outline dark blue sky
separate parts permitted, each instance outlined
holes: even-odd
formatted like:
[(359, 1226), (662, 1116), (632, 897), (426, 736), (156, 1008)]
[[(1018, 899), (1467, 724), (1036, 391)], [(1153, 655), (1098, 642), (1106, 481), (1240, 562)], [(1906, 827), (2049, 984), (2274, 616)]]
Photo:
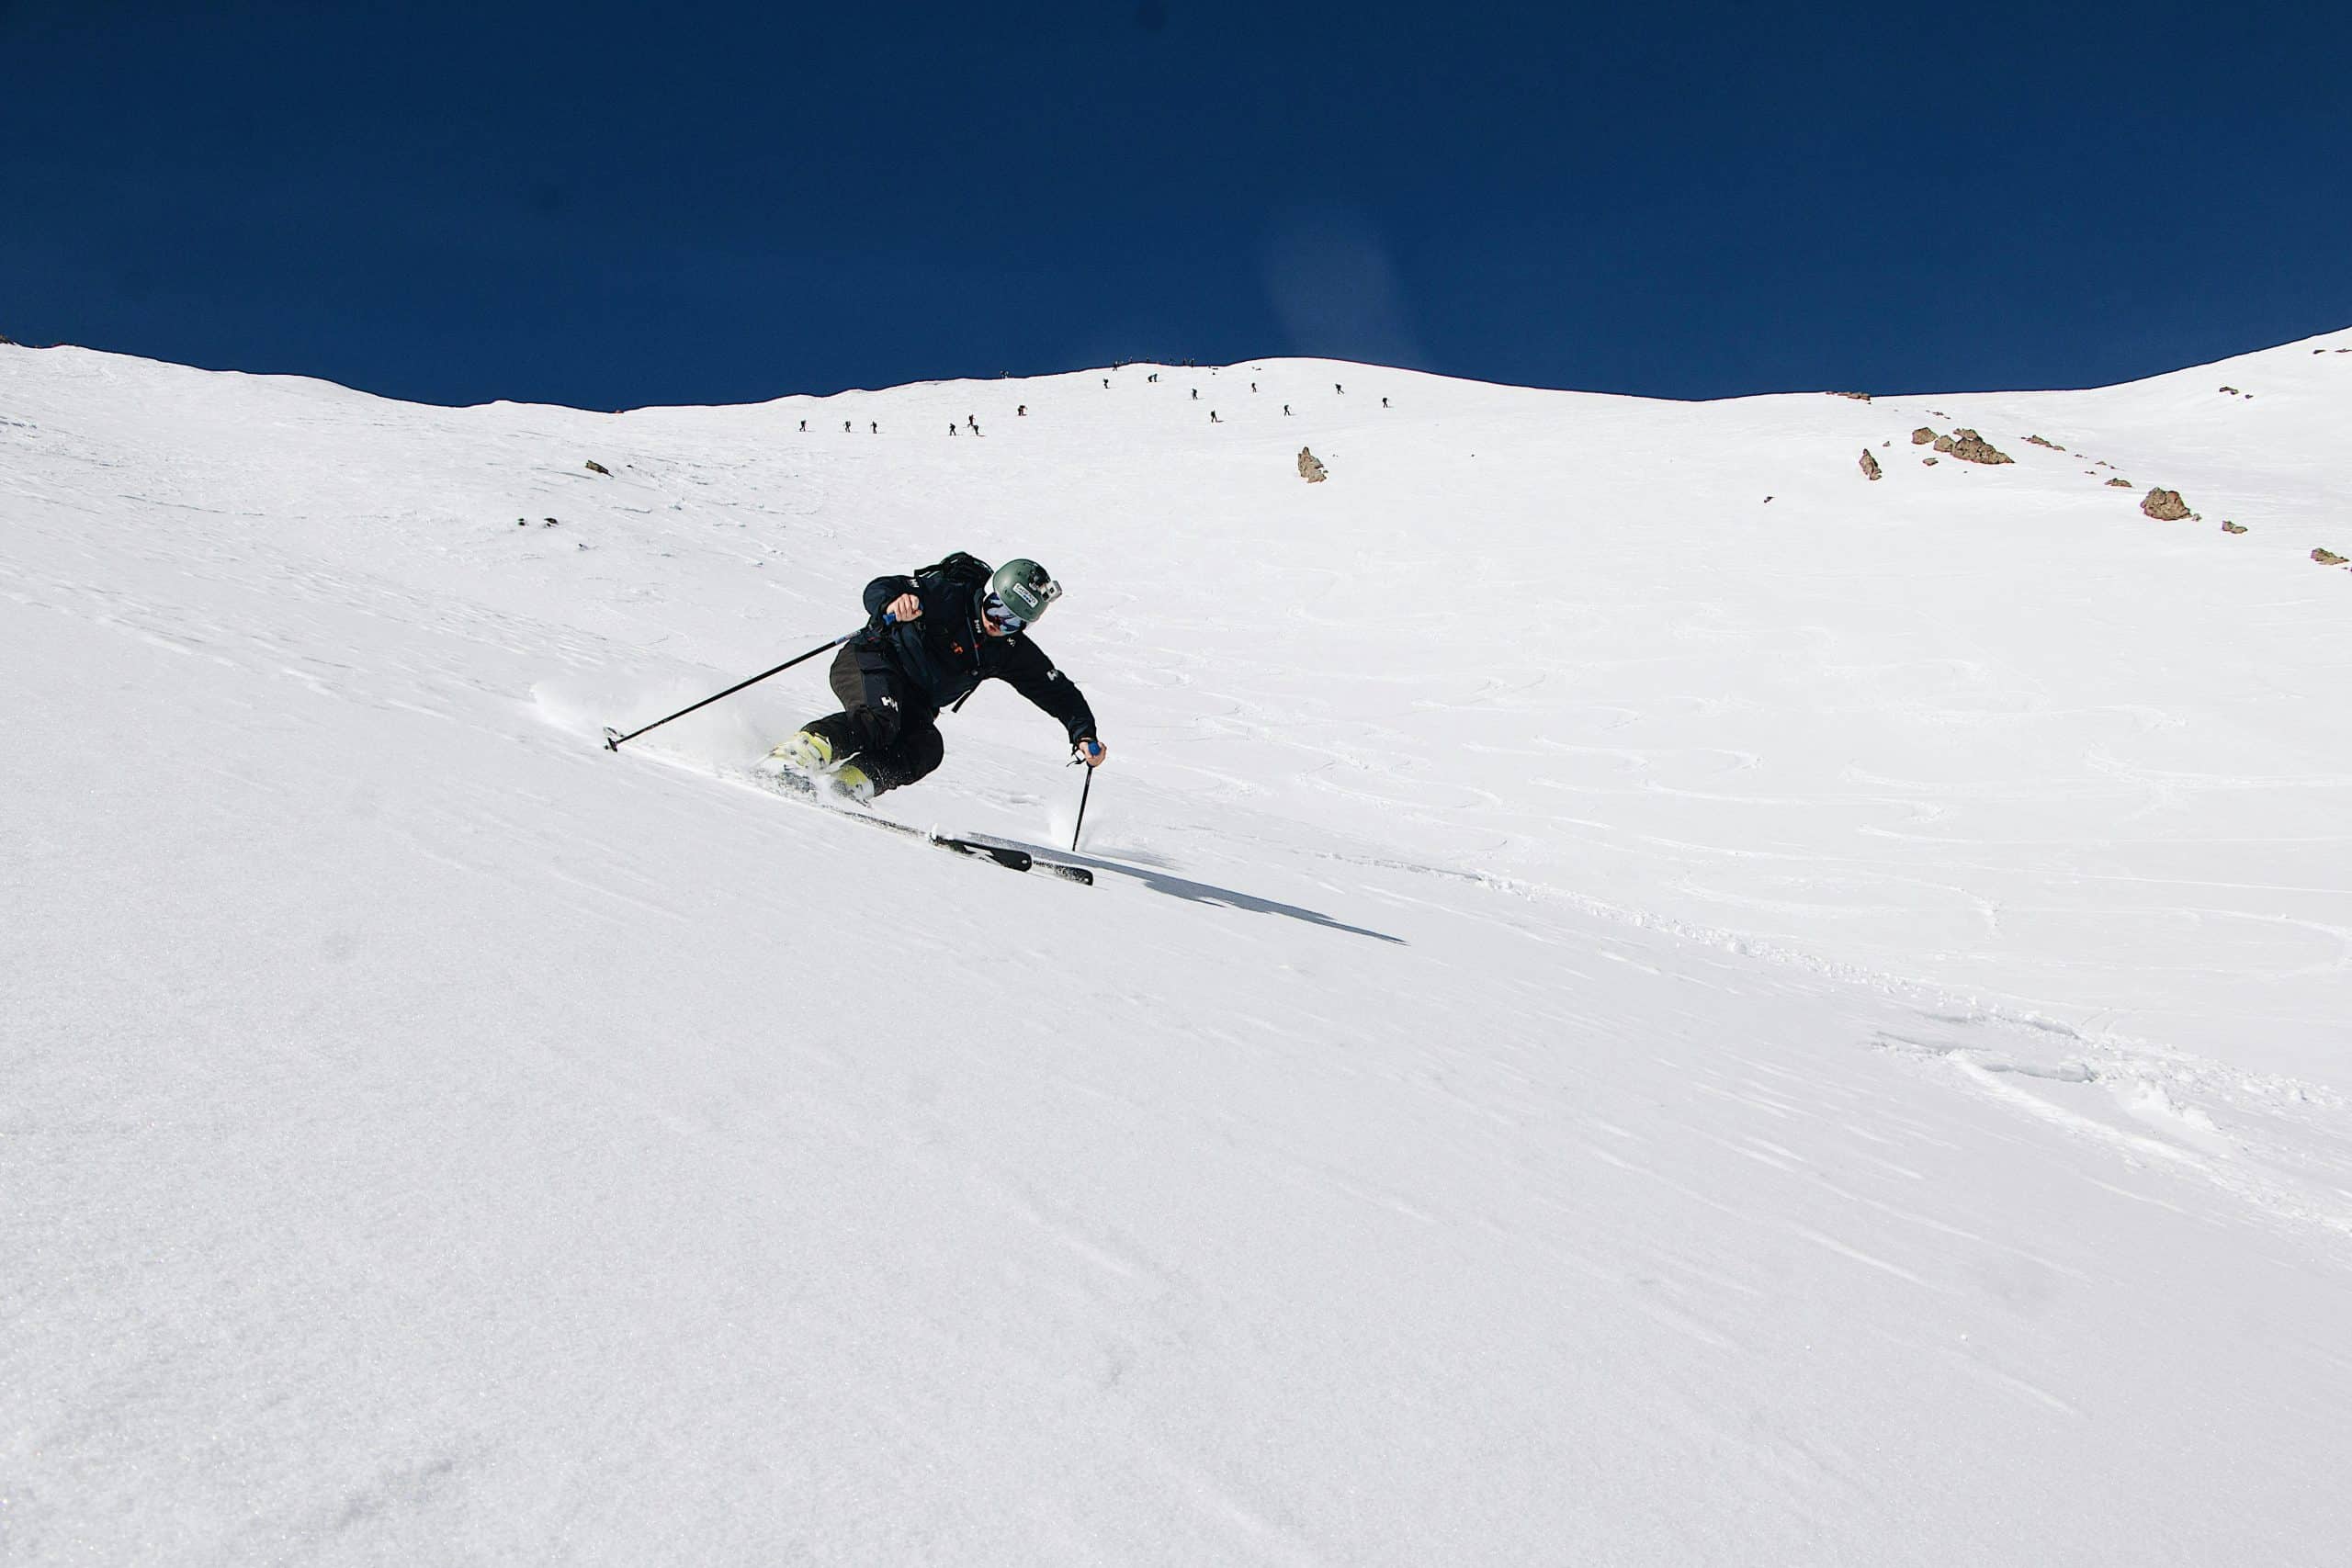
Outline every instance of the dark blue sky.
[(1845, 6), (1104, 3), (558, 5), (354, 0), (0, 0), (0, 332), (221, 367), (309, 373), (399, 397), (456, 403), (505, 397), (605, 407), (714, 401), (1156, 356), (1219, 361), (1290, 352), (1385, 360), (1493, 380), (1689, 397), (1821, 387), (1884, 390), (2109, 382), (2352, 324), (2352, 30), (2345, 7)]

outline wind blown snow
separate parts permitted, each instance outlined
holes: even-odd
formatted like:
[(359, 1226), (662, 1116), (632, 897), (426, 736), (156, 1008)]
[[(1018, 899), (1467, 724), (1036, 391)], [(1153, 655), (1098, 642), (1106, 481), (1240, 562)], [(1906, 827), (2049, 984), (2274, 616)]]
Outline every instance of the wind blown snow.
[[(2352, 637), (2352, 333), (2100, 391), (1662, 402), (1485, 386), (1358, 365), (1146, 366), (695, 410), (424, 409), (304, 380), (211, 374), (73, 349), (0, 348), (0, 650), (13, 700), (0, 768), (0, 1561), (31, 1562), (2340, 1563), (2352, 1548), (2352, 740), (2341, 707)], [(856, 626), (864, 581), (961, 549), (1043, 559), (1069, 589), (1035, 637), (1091, 697), (1111, 749), (1084, 818), (1091, 889), (933, 852), (744, 785), (768, 744), (831, 704), (817, 660), (609, 753), (598, 743)], [(880, 805), (915, 825), (1066, 848), (1080, 784), (1055, 724), (995, 686), (945, 722), (946, 766)], [(1982, 467), (1911, 440), (1973, 429), (2015, 462)], [(2199, 515), (2158, 523), (2139, 503), (2162, 486)]]

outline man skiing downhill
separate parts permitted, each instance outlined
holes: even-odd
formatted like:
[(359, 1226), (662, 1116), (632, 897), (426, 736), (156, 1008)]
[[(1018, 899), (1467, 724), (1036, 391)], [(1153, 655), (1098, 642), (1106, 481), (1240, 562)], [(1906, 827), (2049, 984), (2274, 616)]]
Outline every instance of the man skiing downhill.
[(811, 721), (774, 749), (772, 758), (810, 775), (830, 778), (833, 787), (860, 801), (929, 775), (944, 757), (936, 720), (942, 710), (956, 707), (986, 679), (1004, 679), (1036, 706), (1063, 724), (1075, 752), (1092, 768), (1107, 757), (1085, 697), (1025, 636), (1026, 631), (1061, 593), (1060, 585), (1035, 561), (1019, 558), (998, 568), (958, 551), (914, 574), (877, 577), (864, 591), (869, 623), (844, 644), (831, 667), (830, 682), (842, 711)]

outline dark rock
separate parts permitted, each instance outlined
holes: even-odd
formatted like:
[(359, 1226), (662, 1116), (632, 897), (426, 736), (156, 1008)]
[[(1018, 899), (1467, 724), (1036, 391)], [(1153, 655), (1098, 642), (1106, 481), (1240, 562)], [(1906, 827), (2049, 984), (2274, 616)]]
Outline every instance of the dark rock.
[(1987, 443), (1973, 429), (1955, 429), (1952, 455), (1966, 461), (1988, 465), (2012, 464), (2014, 460)]
[(1867, 403), (1872, 401), (1871, 395), (1864, 392), (1842, 391), (1835, 391), (1831, 395), (1859, 400)]
[(610, 470), (592, 458), (586, 462), (585, 466), (588, 470), (605, 477), (610, 477)]
[(2247, 532), (2246, 527), (2231, 521), (2225, 520), (2221, 525), (2222, 531), (2230, 534), (2242, 535)]
[(2133, 488), (2129, 480), (2120, 478), (2115, 478), (2105, 481), (2107, 488)]

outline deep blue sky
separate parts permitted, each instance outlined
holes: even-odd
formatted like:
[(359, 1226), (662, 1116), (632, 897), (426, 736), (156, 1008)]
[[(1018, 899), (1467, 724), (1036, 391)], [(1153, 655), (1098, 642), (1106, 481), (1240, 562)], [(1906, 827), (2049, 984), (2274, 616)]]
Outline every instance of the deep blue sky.
[(949, 376), (1043, 371), (1147, 355), (1220, 361), (1283, 352), (1379, 359), (1493, 380), (1689, 397), (1809, 388), (1948, 389), (2110, 382), (2352, 324), (2352, 28), (2343, 6), (1860, 6), (1192, 3), (559, 5), (354, 0), (0, 0), (0, 332), (215, 367), (312, 374), (398, 397), (458, 403), (505, 397), (604, 407), (735, 400)]

